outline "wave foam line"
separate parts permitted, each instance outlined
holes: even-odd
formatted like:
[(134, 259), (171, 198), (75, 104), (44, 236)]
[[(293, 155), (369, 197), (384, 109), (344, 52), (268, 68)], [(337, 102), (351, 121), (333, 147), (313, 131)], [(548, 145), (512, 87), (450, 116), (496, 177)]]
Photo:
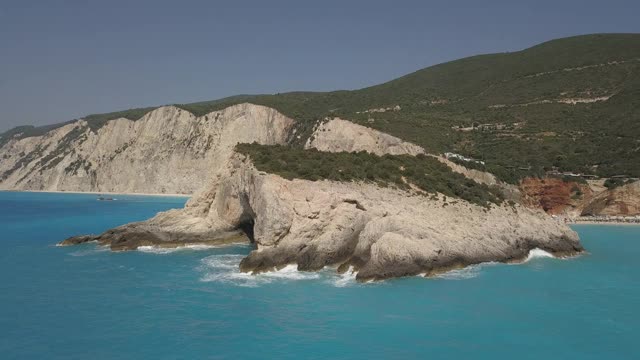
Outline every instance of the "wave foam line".
[(205, 272), (200, 281), (209, 282), (216, 282), (227, 283), (239, 286), (248, 287), (255, 287), (277, 281), (296, 281), (318, 279), (320, 274), (313, 272), (306, 272), (298, 271), (296, 265), (288, 265), (277, 271), (267, 272), (254, 275), (247, 273), (240, 272), (239, 267), (239, 263), (245, 255), (231, 254), (213, 255), (202, 259), (199, 271)]
[(136, 250), (146, 253), (157, 254), (168, 254), (181, 251), (185, 251), (189, 250), (194, 251), (199, 251), (212, 249), (220, 247), (215, 245), (194, 244), (192, 245), (188, 245), (172, 248), (168, 248), (153, 246), (139, 246)]
[(89, 249), (85, 249), (72, 252), (71, 251), (68, 255), (76, 257), (84, 256), (88, 256), (97, 254), (110, 251), (110, 247), (108, 246), (96, 246), (94, 247)]
[(480, 266), (476, 265), (471, 265), (464, 268), (452, 270), (437, 275), (434, 277), (440, 279), (453, 280), (462, 280), (471, 279), (480, 276)]
[(531, 249), (527, 257), (524, 262), (527, 262), (533, 259), (542, 258), (556, 258), (552, 254), (548, 252), (538, 248)]
[(350, 266), (348, 270), (341, 274), (339, 274), (334, 278), (332, 282), (331, 282), (333, 286), (342, 288), (343, 287), (347, 287), (352, 286), (357, 284), (356, 277), (357, 273), (353, 267), (354, 266)]
[(439, 279), (454, 280), (463, 280), (475, 278), (479, 276), (483, 268), (500, 264), (501, 263), (491, 261), (478, 264), (470, 265), (460, 269), (456, 269), (444, 272), (433, 277)]

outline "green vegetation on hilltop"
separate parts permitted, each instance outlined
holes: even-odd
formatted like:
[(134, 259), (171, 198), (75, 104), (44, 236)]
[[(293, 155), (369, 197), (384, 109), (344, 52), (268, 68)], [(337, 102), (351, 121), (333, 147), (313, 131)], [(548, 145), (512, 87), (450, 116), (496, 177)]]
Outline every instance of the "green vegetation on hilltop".
[(90, 128), (95, 131), (105, 125), (108, 121), (123, 118), (131, 120), (137, 120), (139, 119), (149, 112), (157, 108), (158, 107), (148, 107), (146, 108), (140, 108), (114, 112), (102, 114), (95, 114), (84, 117), (84, 120), (86, 120)]
[(613, 178), (609, 178), (604, 182), (604, 186), (608, 188), (610, 190), (638, 181), (639, 180), (633, 179), (629, 179)]
[[(175, 105), (198, 116), (239, 103), (248, 102), (273, 108), (298, 121), (296, 134), (301, 136), (292, 139), (292, 145), (300, 146), (309, 137), (316, 122), (328, 117), (337, 116), (390, 134), (419, 145), (433, 153), (453, 152), (485, 161), (486, 169), (506, 181), (514, 183), (524, 176), (538, 176), (551, 169), (604, 176), (623, 175), (640, 177), (640, 34), (596, 34), (554, 40), (517, 52), (474, 56), (433, 66), (380, 85), (352, 91), (316, 92), (296, 92), (268, 95), (243, 95), (212, 101)], [(93, 130), (97, 129), (109, 120), (124, 117), (134, 120), (154, 108), (145, 108), (85, 117)], [(400, 106), (400, 111), (367, 112), (371, 109), (391, 108)], [(24, 136), (31, 136), (39, 131), (25, 132)], [(9, 137), (2, 136), (0, 145)]]
[(314, 181), (324, 179), (347, 182), (354, 181), (367, 181), (383, 186), (395, 186), (402, 189), (408, 189), (413, 185), (425, 192), (431, 194), (440, 193), (450, 197), (460, 198), (481, 206), (488, 206), (492, 203), (499, 204), (503, 199), (499, 190), (478, 183), (460, 174), (453, 172), (450, 168), (431, 156), (419, 155), (415, 157), (407, 155), (395, 156), (391, 155), (377, 156), (366, 152), (348, 153), (344, 152), (336, 153), (321, 152), (314, 149), (306, 150), (276, 145), (272, 146), (254, 144), (238, 144), (236, 150), (250, 157), (258, 170), (276, 174), (288, 179), (296, 178)]
[(29, 125), (23, 126), (19, 126), (11, 129), (1, 134), (0, 135), (0, 147), (1, 147), (12, 138), (16, 136), (20, 138), (24, 138), (44, 135), (50, 131), (59, 128), (74, 121), (69, 121), (67, 122), (37, 127)]

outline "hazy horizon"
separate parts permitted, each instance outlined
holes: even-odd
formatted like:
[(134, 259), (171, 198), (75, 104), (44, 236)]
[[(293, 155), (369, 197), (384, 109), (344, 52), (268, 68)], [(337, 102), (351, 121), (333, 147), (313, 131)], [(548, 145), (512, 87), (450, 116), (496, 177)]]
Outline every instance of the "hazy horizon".
[(7, 1), (0, 6), (0, 43), (4, 45), (0, 65), (4, 70), (0, 78), (0, 133), (18, 125), (44, 125), (66, 121), (87, 115), (141, 107), (211, 100), (239, 94), (275, 93), (299, 90), (311, 91), (350, 90), (378, 84), (435, 64), (479, 54), (518, 51), (543, 42), (564, 37), (595, 33), (638, 33), (640, 28), (636, 18), (640, 5), (631, 1), (596, 2), (592, 1), (568, 1), (562, 4), (546, 1), (529, 4), (514, 4), (505, 0), (482, 4), (466, 1), (426, 4), (421, 1), (403, 1), (387, 4), (381, 1), (359, 1), (346, 4), (332, 0), (317, 4), (302, 4), (292, 1), (275, 1), (268, 4), (255, 1), (237, 1), (213, 5), (203, 1), (182, 2), (179, 8), (167, 1), (110, 2), (70, 1), (63, 7), (46, 2)]

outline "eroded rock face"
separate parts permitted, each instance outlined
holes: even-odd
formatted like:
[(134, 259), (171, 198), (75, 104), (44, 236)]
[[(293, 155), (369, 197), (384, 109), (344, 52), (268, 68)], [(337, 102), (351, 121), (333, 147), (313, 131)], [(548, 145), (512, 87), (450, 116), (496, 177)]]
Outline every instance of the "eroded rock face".
[(393, 155), (400, 155), (404, 154), (415, 155), (425, 153), (424, 149), (417, 145), (403, 141), (398, 138), (382, 132), (344, 120), (335, 118), (319, 125), (315, 130), (312, 137), (305, 143), (305, 148), (315, 148), (320, 151), (331, 152), (351, 152), (366, 151), (378, 155), (390, 154)]
[[(42, 136), (10, 141), (0, 148), (0, 190), (24, 190), (191, 194), (200, 189), (229, 157), (236, 143), (284, 144), (295, 122), (273, 109), (251, 104), (240, 104), (199, 117), (173, 106), (165, 106), (152, 111), (139, 120), (116, 119), (108, 122), (94, 133), (83, 120), (62, 126)], [(304, 147), (332, 152), (347, 151), (365, 151), (379, 155), (414, 155), (426, 153), (423, 148), (385, 133), (341, 119), (335, 118), (319, 125)], [(438, 157), (453, 170), (482, 183), (493, 185), (498, 182), (491, 174), (469, 169)]]
[(631, 216), (640, 215), (640, 180), (635, 182), (618, 187), (611, 190), (606, 190), (598, 194), (590, 200), (585, 205), (581, 215), (616, 216), (620, 215), (627, 216)]
[[(474, 169), (470, 169), (463, 166), (455, 163), (443, 157), (437, 157), (439, 161), (445, 164), (455, 172), (459, 173), (479, 183), (489, 185), (497, 185), (500, 183), (492, 173), (486, 172)], [(500, 185), (508, 186), (508, 184), (502, 184)]]
[(546, 213), (557, 215), (575, 216), (580, 213), (585, 201), (591, 198), (593, 194), (589, 186), (572, 181), (566, 182), (561, 179), (547, 177), (549, 178), (526, 178), (521, 181), (520, 188), (524, 197), (524, 203), (529, 206), (543, 209)]
[(40, 136), (10, 141), (0, 148), (0, 189), (23, 190), (72, 191), (191, 194), (202, 187), (219, 170), (219, 166), (225, 164), (237, 143), (284, 144), (294, 121), (270, 108), (251, 104), (240, 104), (199, 117), (173, 106), (165, 106), (152, 111), (136, 121), (121, 119), (109, 121), (94, 133), (83, 119)]
[[(186, 145), (190, 150), (177, 153), (201, 153), (204, 159), (201, 180), (211, 179), (187, 204), (184, 209), (164, 212), (147, 221), (125, 225), (96, 236), (79, 236), (62, 241), (61, 246), (96, 241), (115, 250), (127, 250), (145, 246), (173, 247), (191, 244), (218, 244), (253, 241), (257, 248), (240, 263), (241, 270), (254, 273), (273, 270), (294, 263), (301, 270), (319, 270), (326, 266), (353, 267), (361, 281), (420, 274), (432, 274), (452, 268), (488, 261), (515, 261), (525, 258), (531, 249), (540, 248), (560, 256), (569, 256), (582, 251), (577, 235), (565, 225), (557, 222), (542, 212), (517, 206), (494, 206), (488, 209), (455, 199), (446, 199), (441, 195), (436, 199), (413, 193), (364, 183), (343, 183), (323, 181), (288, 180), (256, 170), (248, 158), (231, 150), (237, 142), (282, 143), (293, 122), (270, 109), (245, 105), (227, 109), (221, 114), (209, 114), (219, 126), (216, 139), (199, 134), (190, 138), (198, 145)], [(367, 151), (377, 154), (421, 154), (424, 149), (386, 134), (339, 119), (335, 119), (320, 126), (306, 145), (324, 151)], [(136, 130), (129, 129), (137, 134), (136, 145), (153, 143), (164, 129), (154, 129), (148, 140)], [(130, 156), (153, 159), (154, 153), (136, 151), (124, 158), (132, 161)], [(186, 123), (213, 121), (205, 117), (185, 119)], [(491, 184), (495, 179), (481, 174), (469, 174), (482, 177), (483, 182)], [(216, 148), (214, 153), (193, 151), (193, 146), (200, 149)], [(174, 109), (163, 109), (184, 116), (191, 116)], [(249, 121), (247, 111), (260, 113)], [(164, 155), (163, 160), (178, 150), (172, 148)], [(127, 126), (156, 126), (149, 123), (131, 124)], [(133, 180), (127, 188), (139, 188)], [(81, 130), (82, 123), (69, 125)], [(198, 162), (188, 164), (189, 168), (197, 167)], [(175, 118), (170, 113), (160, 118)], [(453, 171), (468, 171), (460, 166)], [(64, 133), (46, 135), (64, 137)], [(117, 128), (117, 121), (107, 126)], [(105, 166), (116, 163), (111, 159)], [(105, 153), (118, 152), (112, 148)], [(127, 137), (122, 133), (114, 138)], [(95, 184), (109, 183), (99, 180)], [(146, 180), (143, 184), (155, 184)]]
[(520, 187), (524, 196), (523, 203), (528, 206), (540, 208), (548, 213), (573, 218), (581, 216), (633, 216), (640, 215), (640, 182), (638, 181), (611, 189), (602, 186), (604, 180), (597, 180), (581, 183), (554, 178), (526, 178), (521, 182)]
[[(381, 156), (386, 154), (397, 155), (411, 155), (426, 154), (425, 150), (421, 147), (412, 143), (406, 142), (398, 138), (382, 132), (338, 118), (334, 118), (318, 125), (305, 145), (306, 149), (314, 148), (320, 151), (331, 152), (353, 152), (364, 151)], [(493, 174), (465, 167), (457, 164), (443, 157), (429, 154), (449, 167), (453, 171), (461, 174), (479, 183), (498, 187), (506, 199), (520, 202), (522, 196), (517, 186), (500, 182)]]
[(296, 264), (300, 270), (319, 270), (326, 266), (354, 267), (360, 281), (421, 274), (431, 274), (455, 267), (489, 261), (516, 261), (525, 258), (531, 249), (539, 248), (560, 256), (572, 255), (582, 251), (577, 235), (565, 225), (554, 220), (542, 212), (518, 206), (497, 206), (487, 209), (456, 199), (445, 200), (441, 195), (436, 200), (420, 195), (365, 183), (341, 183), (326, 181), (287, 180), (275, 175), (259, 172), (244, 155), (235, 155), (204, 190), (192, 198), (184, 209), (161, 213), (149, 221), (120, 227), (95, 238), (117, 250), (124, 249), (122, 239), (134, 238), (123, 241), (133, 249), (151, 238), (154, 245), (186, 240), (193, 242), (211, 239), (230, 242), (244, 224), (253, 224), (253, 237), (257, 248), (240, 263), (241, 270), (248, 272), (270, 271), (290, 264)]

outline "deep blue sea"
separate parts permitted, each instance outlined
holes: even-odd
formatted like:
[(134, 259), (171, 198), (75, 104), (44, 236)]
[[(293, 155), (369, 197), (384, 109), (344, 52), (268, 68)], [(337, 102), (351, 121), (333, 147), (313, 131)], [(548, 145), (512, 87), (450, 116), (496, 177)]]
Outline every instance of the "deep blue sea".
[(237, 263), (251, 248), (243, 246), (167, 251), (153, 250), (113, 253), (94, 244), (71, 247), (55, 247), (55, 243), (69, 236), (84, 233), (98, 233), (113, 226), (150, 217), (159, 211), (183, 206), (185, 198), (118, 196), (114, 202), (97, 201), (95, 195), (0, 192), (0, 359), (444, 359), (640, 359), (640, 226), (575, 226), (590, 254), (565, 261), (539, 256), (521, 265), (488, 264), (450, 273), (436, 279), (410, 278), (360, 285), (349, 275), (340, 276), (330, 271), (302, 274), (288, 267), (277, 273), (254, 276), (237, 273)]

